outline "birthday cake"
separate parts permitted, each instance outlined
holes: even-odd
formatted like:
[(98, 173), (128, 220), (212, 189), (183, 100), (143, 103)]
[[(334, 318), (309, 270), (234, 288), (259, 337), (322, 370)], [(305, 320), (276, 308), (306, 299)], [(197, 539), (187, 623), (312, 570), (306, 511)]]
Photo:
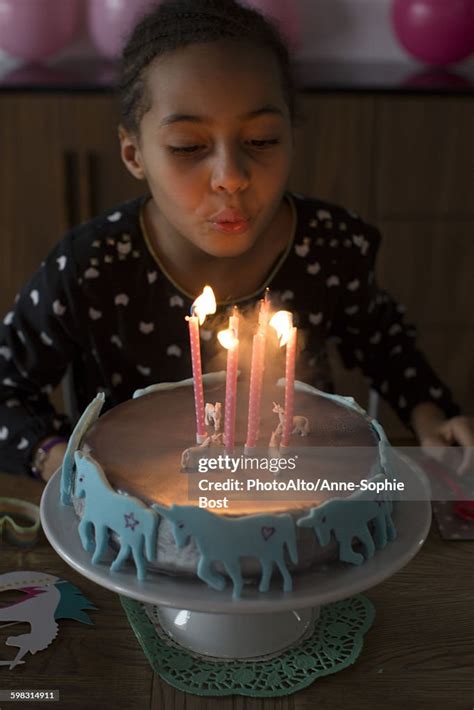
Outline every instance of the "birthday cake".
[(390, 477), (389, 444), (380, 425), (366, 414), (352, 399), (323, 393), (304, 383), (294, 383), (294, 426), (289, 448), (281, 445), (284, 381), (263, 388), (257, 446), (251, 451), (245, 448), (248, 406), (248, 382), (238, 383), (235, 418), (235, 446), (230, 455), (224, 447), (220, 417), (225, 399), (225, 373), (212, 373), (203, 377), (206, 406), (207, 435), (199, 446), (195, 442), (193, 380), (157, 385), (135, 393), (134, 398), (99, 416), (104, 399), (99, 394), (84, 412), (71, 436), (62, 469), (61, 502), (76, 507), (80, 539), (95, 564), (101, 564), (109, 545), (117, 551), (110, 570), (119, 571), (127, 559), (134, 563), (139, 580), (159, 572), (198, 577), (215, 589), (223, 590), (231, 581), (234, 597), (240, 597), (245, 582), (258, 583), (260, 592), (268, 591), (271, 578), (276, 587), (290, 592), (294, 575), (338, 561), (360, 565), (395, 537), (390, 496), (379, 491)]

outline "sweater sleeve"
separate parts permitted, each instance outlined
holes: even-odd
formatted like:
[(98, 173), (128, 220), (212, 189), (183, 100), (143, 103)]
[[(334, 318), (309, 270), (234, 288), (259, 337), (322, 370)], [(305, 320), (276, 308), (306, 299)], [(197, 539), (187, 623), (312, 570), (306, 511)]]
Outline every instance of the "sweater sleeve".
[(13, 473), (29, 473), (32, 454), (40, 440), (52, 435), (68, 435), (70, 428), (66, 417), (56, 412), (49, 399), (52, 390), (60, 381), (79, 346), (78, 308), (81, 301), (76, 270), (74, 263), (71, 237), (66, 237), (52, 250), (37, 272), (17, 296), (12, 310), (7, 313), (0, 327), (0, 470)]
[(433, 402), (449, 417), (459, 414), (459, 408), (454, 402), (449, 390), (434, 372), (424, 355), (416, 348), (416, 331), (413, 325), (406, 323), (404, 317), (405, 309), (386, 292), (377, 285), (374, 268), (380, 241), (380, 233), (374, 228), (359, 220), (357, 233), (353, 238), (353, 247), (349, 250), (334, 321), (334, 332), (345, 367), (359, 366), (371, 385), (394, 409), (404, 424), (411, 428), (411, 414), (416, 405), (426, 402)]

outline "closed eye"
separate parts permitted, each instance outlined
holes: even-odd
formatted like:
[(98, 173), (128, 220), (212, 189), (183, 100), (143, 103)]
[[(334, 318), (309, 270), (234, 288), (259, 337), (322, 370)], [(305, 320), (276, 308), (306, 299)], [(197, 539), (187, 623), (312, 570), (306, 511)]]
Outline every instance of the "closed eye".
[(249, 141), (249, 143), (252, 147), (259, 148), (264, 148), (275, 145), (279, 144), (280, 141), (277, 139), (268, 139), (266, 140), (253, 140)]
[(192, 145), (188, 146), (184, 146), (180, 147), (176, 146), (169, 146), (169, 150), (174, 154), (180, 154), (185, 155), (194, 153), (200, 149), (205, 148), (205, 146), (197, 145)]
[[(190, 155), (206, 148), (205, 145), (194, 144), (196, 145), (182, 146), (169, 146), (169, 149), (172, 154), (179, 155)], [(280, 143), (279, 139), (255, 139), (247, 141), (247, 145), (252, 148), (263, 149), (276, 145)]]

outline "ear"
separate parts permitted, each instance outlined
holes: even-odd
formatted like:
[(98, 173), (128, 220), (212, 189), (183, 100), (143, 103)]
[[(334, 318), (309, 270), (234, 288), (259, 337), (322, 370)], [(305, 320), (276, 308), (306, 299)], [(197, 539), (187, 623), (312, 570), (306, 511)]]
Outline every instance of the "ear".
[(118, 129), (121, 151), (121, 157), (124, 164), (130, 173), (138, 180), (144, 180), (146, 178), (141, 155), (139, 144), (137, 136), (129, 132), (120, 124)]

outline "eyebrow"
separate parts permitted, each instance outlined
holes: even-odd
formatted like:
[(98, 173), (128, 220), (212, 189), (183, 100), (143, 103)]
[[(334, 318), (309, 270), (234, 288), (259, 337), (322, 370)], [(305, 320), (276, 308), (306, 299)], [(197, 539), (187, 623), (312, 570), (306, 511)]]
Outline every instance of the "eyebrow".
[[(208, 123), (212, 121), (209, 117), (182, 113), (172, 113), (161, 120), (160, 126), (164, 127), (175, 123), (182, 122), (196, 123), (200, 124), (204, 123)], [(283, 117), (283, 111), (272, 105), (266, 105), (262, 107), (241, 115), (237, 118), (241, 120), (249, 120), (264, 115), (277, 115)]]

